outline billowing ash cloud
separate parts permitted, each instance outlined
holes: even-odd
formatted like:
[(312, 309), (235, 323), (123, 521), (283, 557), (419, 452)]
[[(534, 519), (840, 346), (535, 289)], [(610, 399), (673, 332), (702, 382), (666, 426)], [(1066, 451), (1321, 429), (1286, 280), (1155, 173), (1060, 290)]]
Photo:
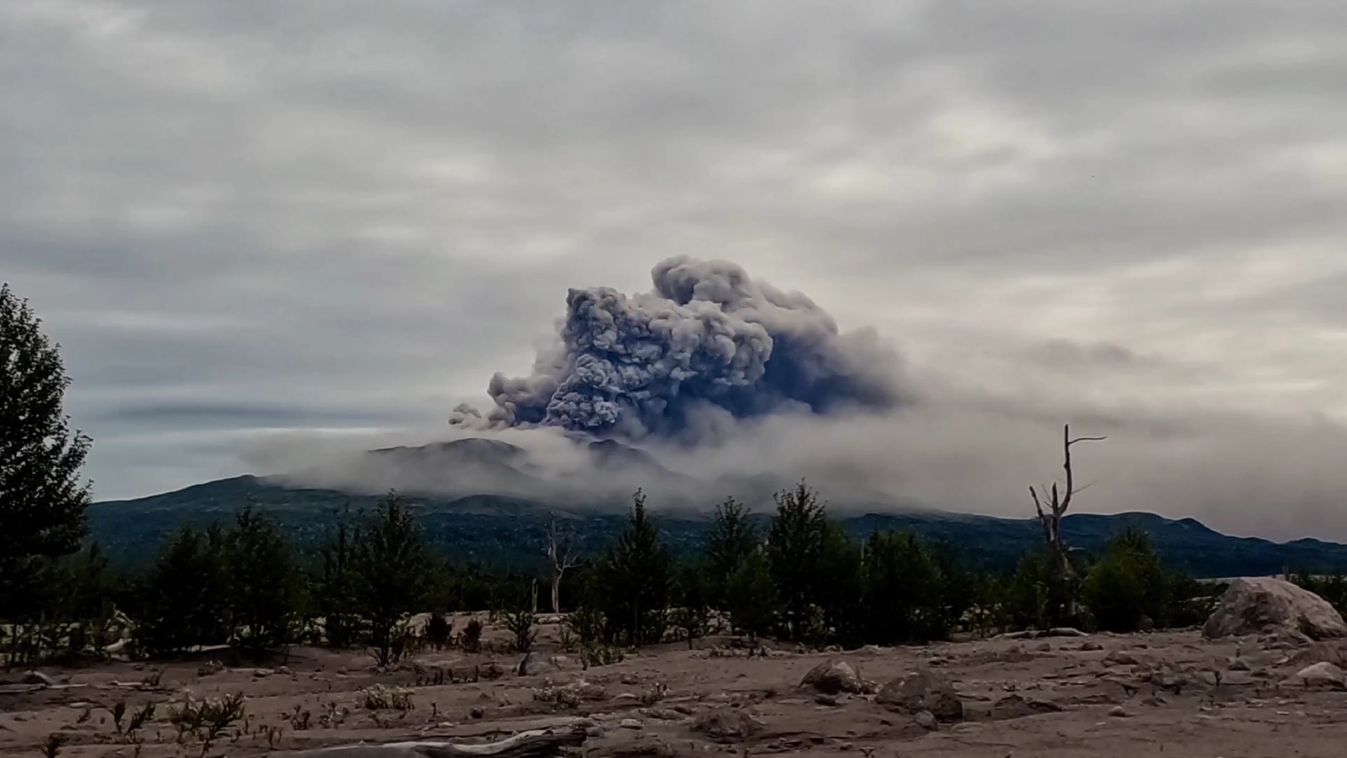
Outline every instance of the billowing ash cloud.
[[(489, 417), (492, 424), (504, 426), (552, 426), (604, 436), (641, 437), (652, 435), (698, 440), (715, 436), (736, 420), (781, 412), (827, 413), (844, 408), (888, 409), (899, 404), (898, 357), (869, 330), (841, 334), (834, 319), (804, 294), (784, 291), (752, 278), (735, 263), (678, 257), (659, 262), (652, 271), (654, 291), (630, 296), (606, 287), (570, 290), (556, 343), (540, 352), (531, 376), (514, 379), (496, 373), (487, 390), (496, 404)], [(454, 411), (457, 423), (473, 422), (470, 408)]]

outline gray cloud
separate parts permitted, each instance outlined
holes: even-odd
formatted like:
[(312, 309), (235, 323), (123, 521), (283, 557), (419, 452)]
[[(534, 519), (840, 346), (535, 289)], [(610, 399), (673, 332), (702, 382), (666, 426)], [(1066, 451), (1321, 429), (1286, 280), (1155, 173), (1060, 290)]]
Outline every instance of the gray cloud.
[[(1340, 503), (1347, 489), (1329, 466), (1311, 467), (1333, 434), (1307, 432), (1345, 419), (1342, 282), (1347, 104), (1333, 95), (1347, 83), (1347, 11), (1340, 3), (1144, 2), (1109, 7), (1045, 1), (997, 7), (951, 3), (692, 2), (652, 7), (611, 1), (548, 6), (502, 3), (146, 3), (111, 0), (17, 0), (0, 5), (0, 275), (35, 303), (75, 376), (69, 411), (97, 441), (89, 465), (99, 498), (141, 494), (239, 471), (239, 453), (278, 428), (336, 438), (439, 423), (460, 400), (482, 401), (482, 376), (526, 373), (569, 288), (601, 284), (636, 292), (654, 262), (675, 255), (732, 259), (762, 279), (809, 293), (846, 331), (872, 325), (896, 344), (922, 389), (960, 392), (948, 443), (929, 447), (961, 462), (982, 451), (977, 430), (1006, 415), (1036, 419), (1004, 443), (1040, 434), (1073, 412), (1245, 443), (1210, 459), (1286, 465), (1266, 478), (1307, 503)], [(1132, 479), (1160, 482), (1136, 507), (1210, 514), (1229, 528), (1286, 533), (1285, 508), (1223, 488), (1239, 477), (1212, 462), (1180, 475), (1179, 456), (1140, 457), (1126, 469)], [(1314, 528), (1347, 536), (1347, 520), (1316, 504)], [(1005, 454), (1006, 476), (982, 479), (989, 491), (1009, 487), (1015, 455)], [(252, 409), (229, 420), (189, 408)]]

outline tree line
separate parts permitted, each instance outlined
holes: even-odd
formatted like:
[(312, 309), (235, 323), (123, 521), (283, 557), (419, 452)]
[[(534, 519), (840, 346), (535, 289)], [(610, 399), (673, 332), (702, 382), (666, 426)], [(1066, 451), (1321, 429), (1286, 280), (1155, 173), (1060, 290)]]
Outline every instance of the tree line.
[[(1026, 555), (1014, 575), (1001, 576), (971, 568), (958, 548), (899, 532), (879, 532), (854, 541), (832, 520), (816, 492), (804, 482), (775, 496), (775, 511), (768, 527), (760, 532), (748, 508), (732, 499), (717, 506), (700, 552), (678, 560), (665, 544), (643, 493), (636, 493), (622, 534), (603, 553), (576, 561), (557, 590), (568, 633), (587, 652), (697, 639), (714, 631), (818, 645), (905, 644), (950, 638), (956, 632), (985, 635), (1017, 628), (1068, 625), (1121, 631), (1200, 623), (1203, 585), (1162, 568), (1144, 532), (1124, 531), (1098, 560), (1077, 566), (1078, 586), (1065, 588), (1057, 579), (1051, 553)], [(304, 553), (287, 541), (277, 521), (246, 505), (228, 526), (185, 527), (163, 546), (151, 567), (129, 574), (114, 569), (96, 545), (64, 557), (37, 561), (20, 592), (10, 592), (0, 613), (9, 628), (1, 648), (10, 664), (34, 662), (45, 657), (104, 655), (120, 640), (117, 652), (134, 657), (173, 657), (213, 644), (259, 654), (301, 644), (367, 648), (381, 665), (396, 661), (415, 640), (445, 645), (451, 640), (446, 618), (452, 612), (489, 612), (513, 634), (515, 649), (527, 650), (536, 631), (539, 593), (549, 578), (541, 573), (495, 571), (455, 564), (429, 547), (407, 503), (392, 493), (371, 511), (337, 521), (319, 550)], [(432, 613), (421, 628), (409, 628), (408, 619), (418, 612)]]
[[(231, 525), (183, 529), (162, 547), (150, 568), (129, 573), (113, 569), (97, 545), (81, 546), (90, 485), (79, 476), (91, 440), (69, 426), (62, 400), (68, 384), (57, 348), (45, 336), (29, 305), (0, 286), (0, 634), (0, 649), (10, 666), (52, 656), (107, 655), (113, 647), (130, 656), (175, 656), (209, 644), (261, 653), (299, 643), (367, 647), (382, 665), (401, 657), (413, 637), (476, 646), (481, 623), (452, 639), (447, 612), (490, 609), (523, 651), (533, 642), (540, 584), (549, 585), (552, 611), (567, 611), (566, 630), (583, 649), (598, 652), (697, 638), (714, 631), (824, 645), (896, 644), (947, 638), (957, 632), (985, 634), (1014, 627), (1068, 625), (1122, 631), (1199, 622), (1202, 585), (1162, 568), (1144, 532), (1124, 532), (1094, 561), (1085, 560), (1062, 542), (1060, 524), (1075, 492), (1071, 447), (1100, 438), (1063, 436), (1065, 484), (1030, 490), (1045, 537), (1042, 552), (1024, 556), (1014, 574), (1004, 577), (971, 568), (959, 546), (929, 542), (910, 534), (878, 531), (860, 542), (849, 538), (806, 482), (776, 494), (771, 522), (761, 534), (748, 508), (731, 498), (717, 506), (700, 552), (675, 560), (641, 492), (636, 493), (623, 531), (603, 553), (584, 557), (560, 542), (555, 518), (547, 534), (548, 577), (460, 565), (428, 548), (412, 509), (393, 493), (367, 514), (338, 519), (319, 551), (299, 551), (270, 516), (244, 503)], [(422, 629), (409, 629), (408, 618), (419, 610), (434, 612)]]

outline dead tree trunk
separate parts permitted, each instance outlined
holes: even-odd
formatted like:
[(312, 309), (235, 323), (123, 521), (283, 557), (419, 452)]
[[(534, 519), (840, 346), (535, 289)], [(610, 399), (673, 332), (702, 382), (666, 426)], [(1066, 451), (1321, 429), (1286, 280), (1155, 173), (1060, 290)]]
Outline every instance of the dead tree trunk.
[(1069, 424), (1064, 426), (1063, 439), (1063, 452), (1065, 476), (1064, 487), (1055, 482), (1041, 493), (1033, 485), (1029, 488), (1044, 535), (1046, 545), (1061, 579), (1068, 582), (1075, 580), (1075, 572), (1069, 557), (1069, 549), (1062, 538), (1061, 523), (1077, 491), (1075, 483), (1072, 459), (1072, 447), (1080, 442), (1101, 441), (1107, 437), (1087, 437), (1071, 438)]
[(561, 583), (566, 571), (576, 566), (578, 562), (578, 555), (570, 535), (563, 535), (558, 528), (555, 514), (549, 514), (549, 521), (547, 533), (547, 554), (551, 569), (551, 595), (552, 613), (561, 613), (560, 594)]

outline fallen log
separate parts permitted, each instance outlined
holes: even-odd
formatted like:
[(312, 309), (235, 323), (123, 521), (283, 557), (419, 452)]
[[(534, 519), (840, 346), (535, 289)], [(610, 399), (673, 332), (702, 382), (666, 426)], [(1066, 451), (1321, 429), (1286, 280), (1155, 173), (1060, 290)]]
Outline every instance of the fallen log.
[(588, 736), (584, 728), (575, 728), (568, 731), (540, 730), (526, 731), (500, 741), (480, 744), (458, 744), (440, 741), (418, 741), (378, 744), (345, 745), (274, 754), (291, 758), (460, 758), (490, 756), (502, 758), (547, 758), (560, 755), (562, 748), (582, 746)]

